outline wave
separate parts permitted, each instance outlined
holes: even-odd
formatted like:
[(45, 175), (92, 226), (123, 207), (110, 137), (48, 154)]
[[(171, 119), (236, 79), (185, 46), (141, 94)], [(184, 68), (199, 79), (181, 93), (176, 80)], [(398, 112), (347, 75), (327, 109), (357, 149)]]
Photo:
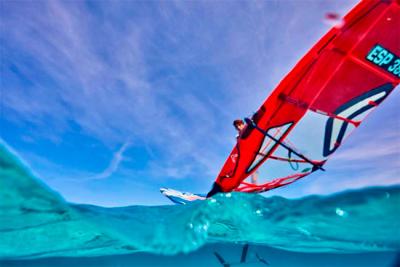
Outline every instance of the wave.
[(134, 206), (114, 208), (105, 208), (97, 206), (68, 203), (59, 195), (38, 180), (29, 168), (4, 143), (0, 143), (0, 259), (18, 259), (63, 256), (67, 257), (98, 256), (124, 254), (141, 251), (169, 255), (193, 251), (208, 243), (222, 242), (249, 243), (264, 245), (292, 251), (346, 253), (400, 250), (399, 216), (400, 196), (400, 186), (376, 187), (343, 192), (328, 196), (311, 196), (295, 200), (278, 197), (265, 198), (259, 195), (237, 193), (218, 195), (212, 199), (181, 206), (172, 205), (162, 206)]

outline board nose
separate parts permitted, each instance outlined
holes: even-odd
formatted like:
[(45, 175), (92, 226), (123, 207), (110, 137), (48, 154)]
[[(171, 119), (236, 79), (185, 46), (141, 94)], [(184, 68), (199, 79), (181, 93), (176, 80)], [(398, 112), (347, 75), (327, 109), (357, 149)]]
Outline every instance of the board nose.
[(164, 192), (168, 190), (167, 188), (160, 188), (160, 192), (164, 194)]

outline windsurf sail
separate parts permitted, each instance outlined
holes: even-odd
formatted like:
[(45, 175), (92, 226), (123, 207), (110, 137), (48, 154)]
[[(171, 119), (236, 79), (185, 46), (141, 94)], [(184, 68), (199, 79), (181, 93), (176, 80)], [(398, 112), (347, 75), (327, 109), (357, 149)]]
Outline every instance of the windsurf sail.
[[(297, 64), (281, 82), (251, 118), (246, 119), (247, 125), (227, 159), (216, 179), (216, 183), (223, 192), (237, 191), (248, 192), (263, 192), (292, 183), (318, 170), (324, 170), (323, 165), (345, 140), (353, 130), (357, 128), (370, 112), (377, 108), (399, 83), (400, 77), (400, 1), (366, 0), (361, 2), (343, 18), (343, 23), (331, 29)], [(269, 182), (258, 184), (245, 182), (246, 178), (251, 175), (262, 165), (269, 165), (270, 170), (284, 170), (283, 176), (272, 176)], [(305, 133), (310, 133), (306, 140), (298, 137)]]

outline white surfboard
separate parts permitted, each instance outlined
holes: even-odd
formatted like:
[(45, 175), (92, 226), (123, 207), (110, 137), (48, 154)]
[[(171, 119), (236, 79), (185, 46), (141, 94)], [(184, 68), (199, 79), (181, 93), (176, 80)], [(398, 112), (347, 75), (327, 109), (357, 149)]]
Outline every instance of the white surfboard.
[(183, 192), (176, 190), (168, 188), (160, 188), (160, 192), (169, 199), (173, 202), (177, 204), (186, 204), (190, 202), (201, 200), (205, 200), (207, 198), (203, 195), (190, 193), (191, 192)]

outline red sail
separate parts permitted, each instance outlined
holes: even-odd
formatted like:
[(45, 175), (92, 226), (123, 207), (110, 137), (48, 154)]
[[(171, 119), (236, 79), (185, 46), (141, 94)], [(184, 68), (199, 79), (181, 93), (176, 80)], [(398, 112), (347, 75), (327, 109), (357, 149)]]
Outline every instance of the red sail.
[[(400, 81), (400, 1), (375, 1), (367, 0), (361, 2), (345, 16), (341, 25), (330, 30), (298, 63), (293, 69), (280, 83), (254, 115), (251, 122), (243, 132), (216, 179), (216, 183), (226, 192), (232, 191), (261, 192), (293, 182), (319, 169), (327, 159), (342, 143), (345, 138), (360, 124), (367, 114), (376, 108), (390, 93)], [(318, 152), (311, 155), (299, 152), (288, 141), (303, 119), (311, 113), (320, 116), (321, 125), (313, 124), (309, 127), (319, 127), (320, 132)], [(281, 178), (277, 178), (268, 183), (257, 185), (244, 182), (244, 180), (266, 161), (281, 161), (288, 166), (301, 165), (305, 169), (290, 172)]]

